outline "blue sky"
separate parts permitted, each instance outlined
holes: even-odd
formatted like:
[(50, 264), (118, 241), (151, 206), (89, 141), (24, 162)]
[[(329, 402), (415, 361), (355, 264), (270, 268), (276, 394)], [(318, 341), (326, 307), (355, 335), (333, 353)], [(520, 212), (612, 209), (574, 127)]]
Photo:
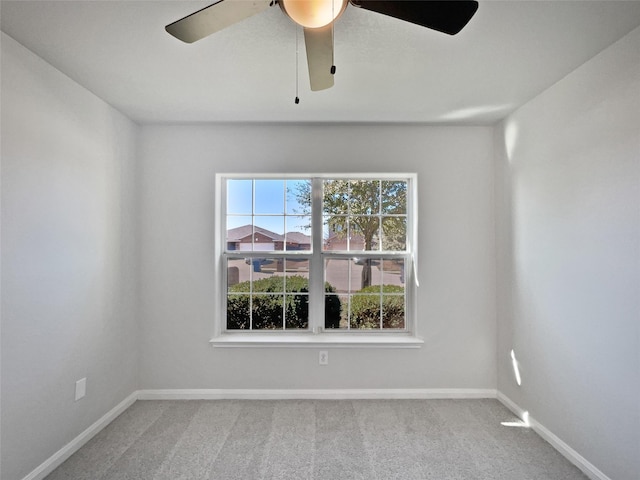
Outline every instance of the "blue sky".
[(310, 229), (303, 228), (311, 222), (308, 217), (296, 215), (304, 210), (297, 201), (293, 193), (299, 184), (309, 183), (309, 180), (287, 179), (289, 180), (269, 179), (254, 180), (248, 179), (235, 179), (227, 181), (227, 228), (229, 229), (252, 223), (252, 212), (256, 217), (254, 223), (258, 226), (280, 234), (292, 231), (310, 234)]

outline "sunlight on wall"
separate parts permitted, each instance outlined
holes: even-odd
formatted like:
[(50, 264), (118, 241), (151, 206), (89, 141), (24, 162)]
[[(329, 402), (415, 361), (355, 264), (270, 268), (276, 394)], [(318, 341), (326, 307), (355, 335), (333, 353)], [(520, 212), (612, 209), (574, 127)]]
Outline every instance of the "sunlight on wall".
[(521, 377), (519, 369), (517, 360), (515, 356), (514, 350), (512, 348), (511, 353), (512, 364), (513, 368), (516, 382), (518, 386), (521, 386)]
[(513, 109), (513, 105), (506, 104), (504, 105), (490, 105), (469, 107), (463, 108), (449, 112), (441, 116), (440, 119), (448, 121), (455, 120), (453, 121), (468, 120), (476, 120), (488, 118), (499, 118), (503, 117)]
[(516, 121), (511, 120), (506, 123), (504, 131), (505, 139), (505, 148), (507, 156), (509, 163), (513, 162), (513, 157), (518, 137), (518, 127)]

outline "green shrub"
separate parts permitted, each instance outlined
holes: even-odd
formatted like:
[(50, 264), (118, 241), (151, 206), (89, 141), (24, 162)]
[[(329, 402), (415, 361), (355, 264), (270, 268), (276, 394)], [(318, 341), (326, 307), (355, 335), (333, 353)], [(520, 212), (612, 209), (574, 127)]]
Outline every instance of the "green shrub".
[[(351, 316), (350, 318), (351, 328), (364, 329), (380, 329), (381, 304), (380, 299), (380, 286), (375, 285), (363, 288), (351, 297)], [(382, 321), (383, 328), (394, 328), (392, 329), (404, 328), (405, 310), (404, 304), (405, 300), (404, 295), (396, 295), (404, 292), (404, 288), (396, 285), (382, 285)]]
[[(325, 295), (325, 329), (335, 329), (340, 327), (341, 313), (341, 303), (338, 295)], [(335, 288), (331, 285), (325, 282), (325, 293), (335, 293)]]
[[(252, 323), (253, 329), (282, 329), (283, 319), (283, 301), (287, 329), (308, 329), (308, 279), (301, 276), (286, 276), (286, 295), (283, 294), (284, 288), (284, 276), (275, 276), (253, 281), (253, 296), (248, 293), (251, 287), (249, 280), (229, 287), (229, 293), (227, 299), (227, 329), (250, 329), (250, 308), (252, 312)], [(325, 295), (325, 313), (327, 328), (338, 328), (340, 317), (340, 301), (337, 295)], [(329, 283), (325, 283), (325, 292), (332, 293), (336, 290)], [(328, 326), (334, 322), (335, 326)]]

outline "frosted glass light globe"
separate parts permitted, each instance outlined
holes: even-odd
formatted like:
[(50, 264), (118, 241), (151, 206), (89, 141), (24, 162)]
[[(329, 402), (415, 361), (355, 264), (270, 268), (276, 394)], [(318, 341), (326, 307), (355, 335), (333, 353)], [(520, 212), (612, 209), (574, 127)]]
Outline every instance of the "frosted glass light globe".
[(296, 23), (307, 28), (320, 28), (330, 24), (343, 12), (346, 7), (348, 0), (280, 0), (279, 4), (286, 15)]

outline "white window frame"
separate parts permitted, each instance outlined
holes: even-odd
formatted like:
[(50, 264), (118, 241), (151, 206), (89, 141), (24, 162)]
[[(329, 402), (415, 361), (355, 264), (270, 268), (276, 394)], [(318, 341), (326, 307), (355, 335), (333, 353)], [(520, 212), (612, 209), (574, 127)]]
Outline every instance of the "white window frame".
[[(413, 173), (359, 173), (311, 174), (307, 173), (287, 174), (242, 174), (218, 173), (216, 177), (215, 230), (215, 290), (218, 294), (213, 333), (210, 343), (216, 347), (345, 347), (349, 348), (370, 347), (419, 348), (424, 344), (417, 331), (417, 294), (418, 282), (416, 269), (417, 261), (417, 175)], [(310, 256), (309, 293), (309, 330), (280, 330), (274, 331), (252, 330), (226, 330), (226, 315), (227, 279), (226, 258), (235, 254), (227, 252), (226, 223), (226, 181), (230, 179), (281, 180), (308, 179), (312, 181), (312, 193), (316, 193), (312, 199), (312, 251), (299, 252), (303, 256)], [(337, 180), (398, 180), (407, 182), (407, 222), (406, 253), (392, 253), (381, 251), (338, 251), (322, 252), (323, 237), (322, 200), (318, 186), (326, 179)], [(341, 330), (324, 329), (324, 264), (325, 258), (367, 257), (396, 256), (405, 259), (405, 327), (402, 331), (394, 330)], [(292, 252), (268, 252), (270, 256), (289, 257)], [(243, 252), (242, 256), (264, 256), (265, 252)]]

